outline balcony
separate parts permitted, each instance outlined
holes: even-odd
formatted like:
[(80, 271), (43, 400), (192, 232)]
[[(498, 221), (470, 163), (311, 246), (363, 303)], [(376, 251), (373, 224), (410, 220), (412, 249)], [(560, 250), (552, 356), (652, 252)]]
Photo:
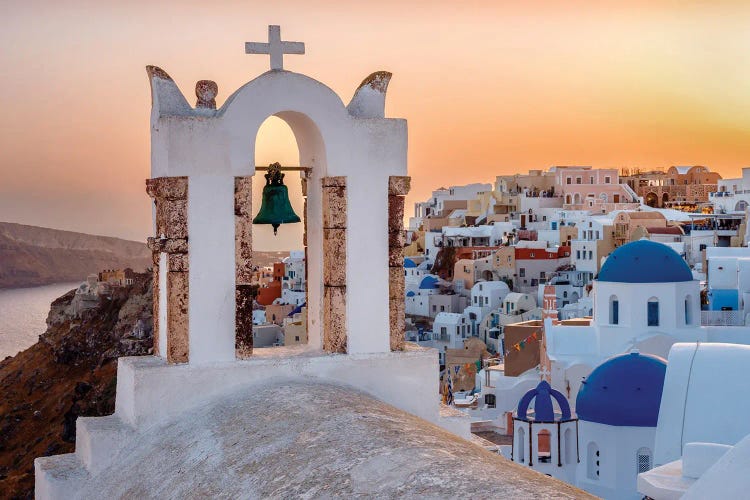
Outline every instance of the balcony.
[(743, 311), (732, 310), (730, 311), (701, 311), (701, 326), (744, 326), (745, 324)]

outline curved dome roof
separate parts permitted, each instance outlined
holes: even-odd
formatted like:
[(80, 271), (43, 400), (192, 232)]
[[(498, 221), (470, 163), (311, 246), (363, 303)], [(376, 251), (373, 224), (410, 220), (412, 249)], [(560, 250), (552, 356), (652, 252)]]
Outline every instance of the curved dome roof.
[(615, 426), (656, 427), (667, 365), (665, 360), (655, 356), (632, 352), (613, 357), (596, 367), (582, 384), (576, 399), (576, 413), (580, 420)]
[(415, 262), (412, 259), (408, 258), (404, 258), (404, 268), (416, 268), (417, 266)]
[[(521, 399), (518, 404), (517, 411), (517, 417), (525, 421), (546, 422), (552, 422), (562, 420), (568, 420), (572, 417), (568, 401), (559, 391), (552, 389), (548, 382), (543, 380), (538, 384), (536, 388), (529, 390)], [(556, 400), (560, 408), (560, 413), (559, 418), (556, 418), (552, 401), (553, 397)], [(533, 414), (529, 414), (528, 409), (532, 400), (534, 400), (534, 410)]]
[(607, 282), (636, 283), (663, 283), (693, 281), (693, 277), (689, 267), (683, 259), (673, 249), (666, 245), (648, 240), (638, 240), (619, 247), (611, 253), (602, 266), (598, 276), (598, 281)]
[(439, 287), (437, 278), (433, 276), (428, 275), (423, 278), (420, 284), (419, 289), (434, 289)]

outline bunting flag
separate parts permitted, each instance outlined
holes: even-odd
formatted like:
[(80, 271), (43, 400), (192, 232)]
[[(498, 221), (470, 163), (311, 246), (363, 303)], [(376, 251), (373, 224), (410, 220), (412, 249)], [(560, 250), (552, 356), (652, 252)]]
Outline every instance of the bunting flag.
[(457, 364), (455, 367), (454, 365), (454, 370), (456, 375), (458, 375), (460, 368), (459, 364), (458, 366)]
[(537, 332), (533, 332), (533, 333), (516, 343), (511, 346), (505, 351), (505, 356), (509, 355), (513, 351), (519, 352), (529, 345), (533, 341), (538, 341), (539, 337)]

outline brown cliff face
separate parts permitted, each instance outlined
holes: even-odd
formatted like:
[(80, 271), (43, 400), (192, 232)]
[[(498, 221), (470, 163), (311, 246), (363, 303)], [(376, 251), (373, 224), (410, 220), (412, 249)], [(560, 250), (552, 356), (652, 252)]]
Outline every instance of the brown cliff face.
[(0, 288), (23, 287), (82, 280), (89, 274), (98, 272), (104, 269), (119, 269), (130, 267), (139, 273), (151, 265), (150, 252), (144, 243), (112, 238), (11, 223), (0, 222)]
[(75, 440), (75, 421), (78, 416), (98, 416), (110, 414), (114, 411), (117, 357), (149, 354), (152, 348), (152, 295), (150, 274), (138, 274), (134, 286), (115, 289), (111, 297), (102, 297), (98, 307), (84, 312), (80, 318), (74, 319), (67, 309), (73, 297), (72, 291), (53, 301), (48, 319), (48, 328), (35, 345), (13, 357), (0, 362), (0, 498), (33, 498), (33, 460), (39, 456), (73, 452)]

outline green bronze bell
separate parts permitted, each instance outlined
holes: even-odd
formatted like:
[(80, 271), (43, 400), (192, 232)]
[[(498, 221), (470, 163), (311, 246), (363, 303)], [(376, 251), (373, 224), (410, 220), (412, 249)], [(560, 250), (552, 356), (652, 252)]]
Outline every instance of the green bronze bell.
[(263, 189), (261, 207), (258, 214), (253, 220), (253, 224), (271, 224), (274, 230), (276, 236), (278, 227), (282, 224), (301, 222), (300, 218), (294, 211), (290, 203), (288, 195), (288, 189), (283, 183), (284, 174), (280, 170), (281, 166), (278, 162), (269, 165), (268, 171), (264, 176), (266, 180), (266, 184)]

